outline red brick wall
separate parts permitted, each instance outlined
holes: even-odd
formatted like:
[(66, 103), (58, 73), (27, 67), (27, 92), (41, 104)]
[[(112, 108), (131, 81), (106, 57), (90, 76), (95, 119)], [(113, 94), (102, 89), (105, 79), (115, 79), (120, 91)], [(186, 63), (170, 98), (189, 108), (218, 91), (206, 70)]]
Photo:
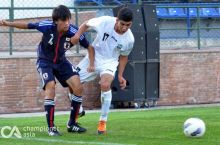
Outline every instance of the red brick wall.
[(161, 105), (171, 105), (186, 104), (209, 103), (213, 103), (220, 102), (220, 56), (220, 50), (207, 50), (185, 51), (171, 51), (165, 50), (167, 51), (161, 51), (160, 79), (160, 93), (161, 91), (160, 98), (158, 104)]
[[(220, 102), (220, 56), (220, 51), (211, 50), (213, 51), (204, 50), (192, 51), (170, 51), (161, 51), (160, 76), (160, 98), (157, 105), (171, 105), (186, 104), (211, 103)], [(0, 58), (0, 113), (25, 112), (43, 111), (43, 104), (44, 98), (43, 98), (40, 86), (40, 80), (35, 65), (36, 57), (25, 57), (23, 58)], [(83, 106), (90, 109), (100, 106), (98, 79), (84, 85), (85, 92)], [(56, 90), (56, 110), (69, 110), (69, 102), (67, 96), (67, 90), (63, 88), (57, 83)], [(82, 56), (71, 56), (70, 58), (76, 65), (82, 58)]]
[[(26, 58), (0, 58), (0, 83), (1, 87), (0, 88), (0, 113), (26, 112), (30, 112), (43, 111), (44, 97), (41, 88), (41, 84), (39, 76), (36, 70), (36, 64), (35, 66), (36, 58), (34, 57), (30, 57)], [(99, 88), (97, 84), (97, 80), (91, 82), (84, 85), (86, 92), (83, 98), (85, 100), (83, 104), (85, 107), (91, 109), (95, 107), (100, 106), (99, 93)], [(68, 92), (67, 89), (60, 87), (62, 86), (57, 82), (56, 91), (56, 110), (68, 110), (69, 108)], [(72, 56), (68, 58), (76, 65), (83, 56), (72, 57)], [(92, 91), (87, 92), (88, 88)]]

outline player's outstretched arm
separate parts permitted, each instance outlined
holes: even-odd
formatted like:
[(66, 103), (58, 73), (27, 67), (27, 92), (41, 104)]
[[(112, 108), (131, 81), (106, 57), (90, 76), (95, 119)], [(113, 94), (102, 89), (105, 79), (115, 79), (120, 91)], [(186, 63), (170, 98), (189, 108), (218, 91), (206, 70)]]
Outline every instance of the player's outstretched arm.
[(73, 44), (77, 44), (79, 41), (81, 35), (86, 32), (89, 28), (89, 26), (87, 26), (87, 21), (83, 23), (79, 28), (77, 32), (71, 39), (71, 43)]
[(4, 26), (13, 27), (21, 29), (28, 29), (28, 23), (18, 22), (11, 22), (4, 20), (0, 20), (0, 26)]
[(88, 72), (94, 72), (95, 70), (94, 62), (95, 60), (95, 51), (93, 46), (91, 45), (89, 45), (88, 50), (89, 64), (88, 68), (87, 69)]
[(123, 76), (123, 73), (125, 69), (125, 67), (128, 61), (128, 56), (126, 56), (120, 55), (119, 59), (118, 74), (118, 78), (120, 85), (121, 89), (124, 89), (126, 86), (126, 81)]

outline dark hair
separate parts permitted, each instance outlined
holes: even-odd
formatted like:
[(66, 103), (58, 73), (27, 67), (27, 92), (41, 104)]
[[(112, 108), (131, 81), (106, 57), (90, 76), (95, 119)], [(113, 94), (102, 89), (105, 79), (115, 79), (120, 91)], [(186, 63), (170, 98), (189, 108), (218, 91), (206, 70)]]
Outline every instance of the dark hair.
[(59, 20), (59, 19), (63, 21), (68, 20), (66, 19), (71, 19), (71, 15), (70, 11), (67, 7), (63, 5), (61, 5), (57, 6), (57, 7), (53, 9), (52, 18), (54, 22)]
[(133, 14), (132, 10), (126, 7), (124, 7), (120, 9), (117, 16), (119, 20), (122, 20), (126, 22), (129, 22), (133, 20)]

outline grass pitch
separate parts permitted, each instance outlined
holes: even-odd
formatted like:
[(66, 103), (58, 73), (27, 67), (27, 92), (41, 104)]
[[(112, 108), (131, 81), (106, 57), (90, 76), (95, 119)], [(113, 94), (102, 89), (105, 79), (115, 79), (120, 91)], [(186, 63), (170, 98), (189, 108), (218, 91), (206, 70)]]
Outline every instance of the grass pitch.
[[(140, 145), (220, 145), (220, 107), (213, 107), (186, 108), (170, 109), (162, 109), (138, 111), (122, 112), (110, 112), (109, 119), (107, 125), (107, 135), (96, 135), (97, 124), (99, 117), (99, 113), (91, 113), (80, 119), (79, 122), (89, 130), (84, 134), (80, 134), (68, 133), (66, 130), (66, 124), (69, 115), (60, 115), (55, 117), (55, 122), (63, 136), (57, 137), (49, 137), (46, 132), (38, 129), (46, 128), (46, 121), (45, 117), (16, 118), (0, 118), (0, 131), (5, 126), (16, 126), (21, 134), (22, 138), (18, 138), (14, 135), (10, 138), (3, 138), (0, 133), (0, 145), (49, 145), (47, 144), (62, 145), (74, 144), (76, 145), (81, 144), (89, 145), (87, 144), (98, 145), (123, 145), (121, 144), (129, 145), (133, 144)], [(199, 117), (206, 123), (206, 134), (201, 138), (188, 138), (183, 135), (183, 122), (190, 117)], [(11, 132), (5, 128), (4, 134), (8, 135)]]

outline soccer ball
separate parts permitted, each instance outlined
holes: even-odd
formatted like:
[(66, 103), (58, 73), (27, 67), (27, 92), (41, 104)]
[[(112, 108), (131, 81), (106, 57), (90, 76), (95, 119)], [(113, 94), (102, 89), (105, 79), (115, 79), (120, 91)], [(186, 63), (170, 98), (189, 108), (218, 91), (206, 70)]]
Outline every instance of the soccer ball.
[(184, 134), (188, 137), (201, 137), (205, 134), (206, 126), (205, 128), (205, 123), (203, 122), (204, 121), (198, 118), (190, 118), (188, 119), (184, 122), (183, 130)]

